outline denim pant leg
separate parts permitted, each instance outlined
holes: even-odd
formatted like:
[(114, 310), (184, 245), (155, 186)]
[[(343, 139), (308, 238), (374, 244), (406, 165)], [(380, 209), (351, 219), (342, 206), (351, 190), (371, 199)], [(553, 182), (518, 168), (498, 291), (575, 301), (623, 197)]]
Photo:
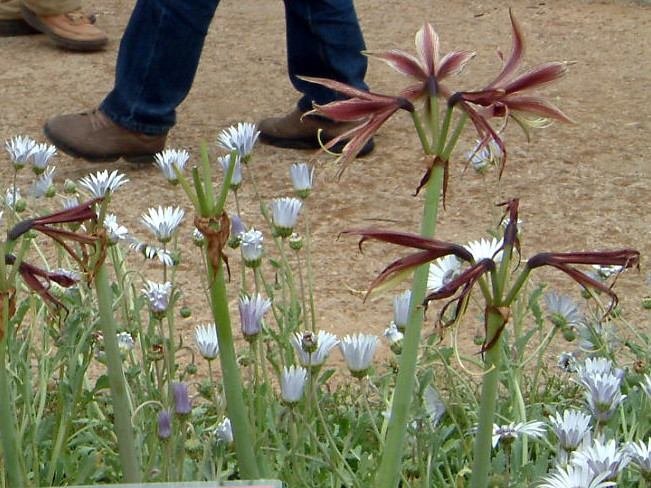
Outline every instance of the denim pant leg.
[(190, 91), (199, 62), (205, 38), (219, 0), (138, 0), (123, 36), (117, 60), (115, 86), (100, 105), (100, 110), (116, 123), (130, 130), (152, 134), (164, 134), (176, 123), (175, 111)]
[(338, 94), (321, 86), (298, 79), (297, 75), (332, 79), (364, 89), (368, 88), (364, 81), (367, 67), (367, 58), (360, 52), (365, 50), (365, 43), (352, 0), (284, 0), (286, 13), (288, 68), (290, 79), (294, 87), (303, 94), (297, 105), (303, 111), (312, 109), (312, 102), (323, 104), (342, 98)]

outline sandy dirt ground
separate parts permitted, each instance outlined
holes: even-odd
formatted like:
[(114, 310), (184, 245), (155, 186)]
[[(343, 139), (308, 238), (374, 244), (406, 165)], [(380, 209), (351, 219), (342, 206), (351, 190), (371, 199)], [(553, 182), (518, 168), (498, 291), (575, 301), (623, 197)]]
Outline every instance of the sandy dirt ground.
[[(579, 251), (633, 248), (642, 251), (641, 271), (623, 273), (617, 284), (626, 319), (642, 330), (649, 331), (650, 314), (641, 307), (641, 298), (651, 294), (648, 260), (651, 249), (650, 189), (651, 113), (648, 97), (651, 80), (651, 6), (648, 2), (572, 0), (455, 1), (407, 0), (388, 2), (357, 0), (356, 5), (369, 49), (380, 50), (397, 47), (413, 51), (413, 36), (424, 20), (432, 23), (442, 39), (443, 51), (471, 49), (478, 53), (458, 82), (469, 88), (480, 88), (500, 70), (496, 50), (510, 51), (509, 5), (522, 25), (526, 44), (525, 65), (551, 60), (574, 61), (565, 79), (543, 91), (578, 122), (573, 125), (557, 124), (534, 133), (530, 142), (513, 126), (507, 134), (510, 157), (499, 186), (493, 173), (484, 178), (465, 170), (463, 153), (474, 143), (474, 134), (468, 129), (451, 164), (447, 209), (439, 216), (438, 238), (462, 243), (481, 237), (497, 220), (492, 203), (519, 196), (524, 224), (523, 257), (546, 251)], [(355, 238), (336, 238), (341, 230), (372, 226), (418, 232), (423, 196), (412, 196), (423, 171), (419, 146), (408, 115), (403, 114), (390, 121), (376, 137), (377, 149), (372, 155), (351, 165), (340, 181), (325, 178), (321, 168), (332, 159), (325, 155), (258, 146), (252, 164), (265, 199), (290, 195), (289, 164), (304, 161), (317, 163), (317, 180), (310, 207), (316, 277), (315, 294), (319, 327), (341, 334), (357, 332), (381, 333), (391, 320), (391, 295), (365, 303), (346, 288), (364, 288), (379, 270), (404, 252), (386, 245), (370, 244), (364, 256), (358, 252)], [(218, 132), (239, 121), (254, 121), (290, 110), (298, 97), (286, 77), (283, 5), (279, 0), (222, 0), (209, 36), (194, 87), (178, 113), (178, 123), (168, 137), (168, 148), (186, 148), (197, 159), (200, 142), (205, 140), (215, 155)], [(52, 115), (94, 108), (112, 86), (118, 44), (133, 5), (133, 0), (96, 0), (85, 5), (98, 13), (98, 24), (113, 37), (106, 51), (93, 54), (69, 53), (53, 47), (44, 36), (0, 39), (0, 140), (24, 133), (44, 143), (41, 124)], [(122, 161), (106, 166), (87, 163), (61, 154), (56, 157), (56, 182), (78, 178), (105, 167), (125, 172), (132, 182), (120, 189), (111, 207), (122, 223), (142, 239), (149, 237), (138, 219), (149, 206), (177, 204), (190, 208), (180, 189), (169, 187), (154, 168), (134, 166)], [(190, 241), (191, 219), (187, 217), (182, 229), (186, 252), (178, 275), (186, 303), (193, 306), (194, 316), (180, 323), (187, 340), (191, 340), (194, 325), (210, 320), (196, 272), (199, 260)], [(392, 94), (404, 86), (405, 80), (382, 62), (371, 60), (367, 80), (374, 91)], [(248, 187), (240, 191), (245, 204), (244, 217), (248, 225), (262, 226)], [(545, 277), (558, 284), (556, 290), (576, 294), (577, 287), (553, 272)], [(10, 184), (11, 172), (5, 169), (0, 177), (2, 189)], [(159, 268), (151, 268), (149, 279), (161, 281)], [(469, 316), (468, 338), (478, 326)], [(18, 178), (24, 188), (28, 184), (28, 174)], [(427, 326), (431, 328), (435, 313), (430, 313)]]

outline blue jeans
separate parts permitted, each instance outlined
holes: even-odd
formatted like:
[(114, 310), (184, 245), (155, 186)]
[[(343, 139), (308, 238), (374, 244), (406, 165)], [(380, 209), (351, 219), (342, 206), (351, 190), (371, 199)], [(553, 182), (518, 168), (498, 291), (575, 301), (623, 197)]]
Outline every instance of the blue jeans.
[[(165, 134), (176, 123), (176, 109), (189, 93), (197, 70), (205, 37), (220, 0), (138, 0), (122, 39), (117, 60), (115, 86), (100, 105), (100, 110), (113, 121), (130, 130), (152, 134)], [(340, 98), (337, 94), (323, 87), (297, 79), (298, 75), (328, 78), (366, 89), (365, 79), (367, 59), (361, 52), (366, 48), (352, 0), (284, 0), (286, 10), (288, 69), (291, 82), (302, 95), (297, 106), (302, 110), (309, 110), (314, 102), (321, 104)]]

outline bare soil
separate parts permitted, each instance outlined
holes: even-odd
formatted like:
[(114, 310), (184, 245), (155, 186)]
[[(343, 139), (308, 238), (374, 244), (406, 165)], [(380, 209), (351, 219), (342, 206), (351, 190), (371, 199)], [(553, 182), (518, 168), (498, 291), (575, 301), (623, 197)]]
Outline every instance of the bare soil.
[[(397, 47), (413, 51), (413, 37), (424, 20), (432, 23), (442, 39), (443, 50), (474, 49), (478, 55), (458, 81), (469, 89), (481, 87), (499, 71), (498, 49), (508, 53), (511, 45), (508, 10), (511, 6), (525, 33), (526, 65), (555, 60), (575, 61), (564, 80), (543, 90), (578, 123), (572, 125), (558, 124), (533, 132), (530, 142), (513, 126), (507, 134), (510, 158), (499, 185), (493, 173), (483, 179), (465, 168), (463, 152), (458, 152), (451, 165), (447, 208), (439, 215), (438, 238), (463, 243), (480, 237), (498, 221), (494, 203), (519, 196), (525, 232), (522, 245), (524, 258), (543, 251), (581, 251), (632, 248), (642, 251), (641, 271), (623, 273), (616, 285), (627, 321), (648, 334), (650, 313), (641, 307), (641, 297), (651, 295), (647, 257), (651, 251), (649, 208), (650, 190), (651, 110), (647, 101), (651, 84), (651, 6), (648, 2), (573, 0), (452, 1), (408, 0), (389, 2), (358, 0), (356, 5), (369, 49), (379, 50)], [(304, 160), (318, 164), (318, 181), (309, 205), (314, 241), (315, 296), (319, 327), (341, 334), (363, 332), (380, 334), (391, 320), (391, 296), (365, 303), (348, 288), (363, 289), (388, 262), (405, 252), (386, 245), (372, 244), (360, 255), (354, 238), (337, 236), (345, 229), (373, 226), (418, 232), (423, 196), (412, 196), (424, 169), (419, 148), (409, 117), (402, 115), (389, 122), (378, 134), (376, 152), (352, 165), (339, 182), (326, 177), (323, 169), (332, 159), (326, 155), (258, 146), (252, 164), (265, 199), (290, 195), (289, 165)], [(208, 38), (194, 87), (178, 112), (178, 124), (170, 133), (167, 147), (187, 149), (197, 159), (201, 140), (207, 141), (212, 153), (217, 155), (216, 138), (221, 130), (240, 121), (254, 121), (291, 110), (298, 97), (286, 77), (283, 4), (279, 1), (223, 0)], [(89, 55), (57, 50), (44, 36), (0, 39), (0, 140), (23, 134), (44, 142), (42, 124), (49, 116), (94, 108), (112, 86), (118, 44), (134, 1), (106, 0), (84, 4), (97, 12), (98, 24), (113, 37), (106, 51)], [(149, 238), (138, 219), (149, 206), (177, 204), (190, 208), (180, 189), (168, 187), (155, 168), (119, 162), (106, 166), (88, 163), (61, 154), (56, 157), (57, 182), (78, 178), (105, 167), (126, 173), (131, 181), (118, 192), (111, 208), (134, 234)], [(183, 227), (186, 253), (178, 275), (186, 303), (194, 308), (194, 317), (179, 322), (189, 342), (195, 325), (211, 320), (197, 274), (200, 261), (190, 241), (191, 220), (188, 216)], [(396, 93), (406, 81), (384, 64), (371, 60), (367, 79), (374, 92)], [(555, 273), (548, 274), (560, 291), (576, 293), (576, 286)], [(247, 225), (263, 226), (253, 202), (243, 211)], [(475, 138), (469, 129), (459, 147), (470, 148)], [(11, 184), (12, 172), (7, 169), (0, 178), (1, 187)], [(150, 280), (162, 281), (156, 265), (148, 271)], [(241, 189), (242, 201), (251, 203), (251, 188)], [(477, 326), (470, 317), (467, 335), (469, 341)], [(19, 184), (26, 188), (29, 176), (19, 175)], [(431, 329), (436, 313), (431, 311), (426, 325)]]

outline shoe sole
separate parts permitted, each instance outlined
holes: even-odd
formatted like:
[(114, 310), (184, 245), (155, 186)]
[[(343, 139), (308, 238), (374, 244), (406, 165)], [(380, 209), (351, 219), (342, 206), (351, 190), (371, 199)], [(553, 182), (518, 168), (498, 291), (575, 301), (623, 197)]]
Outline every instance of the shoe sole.
[(40, 34), (42, 33), (31, 26), (21, 19), (0, 19), (0, 37), (13, 37)]
[(26, 23), (33, 28), (45, 34), (51, 39), (60, 47), (74, 51), (86, 52), (102, 50), (108, 43), (108, 39), (90, 40), (85, 41), (69, 39), (61, 36), (52, 31), (34, 12), (26, 8), (22, 8), (21, 10)]
[(123, 154), (107, 154), (103, 155), (93, 154), (94, 155), (85, 154), (69, 146), (51, 133), (45, 124), (44, 131), (45, 136), (61, 151), (73, 157), (83, 159), (92, 163), (111, 163), (116, 161), (121, 158), (131, 163), (142, 164), (146, 164), (153, 163), (155, 158), (155, 154), (131, 154), (127, 155)]
[[(264, 133), (260, 133), (259, 138), (260, 142), (269, 145), (285, 149), (312, 150), (321, 149), (322, 147), (320, 141), (315, 138), (281, 138), (269, 135)], [(369, 154), (374, 150), (375, 146), (374, 140), (370, 139), (362, 148), (355, 157), (363, 157)], [(348, 142), (349, 141), (340, 141), (332, 147), (328, 149), (330, 152), (340, 153)]]

